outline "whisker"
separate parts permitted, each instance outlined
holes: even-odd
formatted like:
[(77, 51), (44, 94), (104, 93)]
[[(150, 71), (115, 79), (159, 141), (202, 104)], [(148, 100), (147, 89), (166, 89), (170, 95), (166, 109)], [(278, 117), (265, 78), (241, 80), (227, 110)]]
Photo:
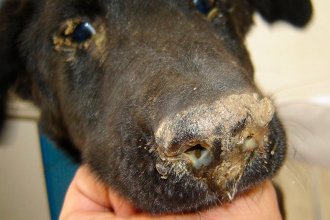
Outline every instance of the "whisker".
[[(285, 93), (292, 91), (299, 90), (305, 90), (310, 87), (311, 87), (312, 90), (312, 87), (320, 87), (320, 85), (328, 85), (330, 82), (325, 82), (324, 79), (319, 78), (317, 79), (313, 79), (313, 81), (309, 81), (308, 83), (302, 84), (300, 83), (302, 82), (297, 82), (300, 84), (291, 84), (287, 86), (282, 86), (278, 88), (274, 91), (270, 92), (264, 92), (266, 93), (264, 94), (273, 99), (276, 99), (280, 94)], [(328, 86), (324, 87), (327, 88), (327, 87)]]
[[(278, 100), (277, 103), (275, 98), (275, 100), (277, 109), (280, 110), (284, 108), (296, 105), (302, 104), (306, 104), (306, 101), (298, 100), (286, 101), (282, 101)], [(312, 105), (317, 105), (318, 108), (328, 111), (330, 111), (330, 106), (326, 105), (316, 104), (313, 103), (311, 99), (309, 102)]]

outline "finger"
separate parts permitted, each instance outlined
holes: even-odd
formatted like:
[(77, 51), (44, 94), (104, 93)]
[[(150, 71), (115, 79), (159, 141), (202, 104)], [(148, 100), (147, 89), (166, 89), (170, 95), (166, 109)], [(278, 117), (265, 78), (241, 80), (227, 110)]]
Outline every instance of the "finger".
[(202, 217), (206, 219), (217, 219), (211, 217), (216, 214), (219, 218), (227, 219), (240, 220), (282, 220), (280, 213), (277, 201), (277, 197), (273, 186), (271, 182), (268, 181), (264, 183), (245, 193), (238, 197), (232, 202), (223, 206), (218, 210), (214, 209), (209, 211), (202, 214)]
[[(102, 219), (104, 215), (111, 215), (113, 219), (115, 214), (116, 217), (127, 217), (137, 212), (132, 205), (128, 202), (123, 199), (116, 193), (111, 190), (104, 184), (98, 181), (96, 177), (94, 176), (85, 164), (78, 169), (74, 178), (68, 189), (64, 202), (61, 214), (60, 219), (67, 219), (66, 215), (71, 217), (76, 215), (82, 216), (82, 213), (90, 215), (96, 215)], [(108, 212), (109, 213), (109, 214), (104, 214)], [(109, 212), (114, 212), (114, 213), (110, 213)]]
[(79, 213), (71, 213), (67, 215), (63, 216), (61, 214), (60, 220), (92, 220), (90, 219), (97, 220), (124, 220), (124, 219), (114, 216), (113, 213), (107, 213), (89, 212), (81, 212)]
[(60, 217), (60, 219), (67, 219), (64, 217), (74, 214), (72, 213), (93, 212), (103, 212), (111, 210), (111, 206), (108, 197), (108, 192), (106, 187), (99, 183), (95, 181), (95, 177), (92, 176), (86, 166), (81, 166), (77, 171), (75, 176), (68, 189), (64, 202)]
[(109, 196), (111, 205), (113, 210), (116, 215), (116, 216), (126, 218), (133, 215), (138, 213), (138, 212), (132, 204), (121, 196), (116, 192), (110, 189), (109, 190)]
[(243, 220), (265, 220), (263, 219), (272, 220), (281, 220), (282, 218), (279, 210), (277, 198), (275, 190), (271, 182), (267, 181), (259, 186), (244, 194), (240, 196), (232, 203), (223, 206), (223, 213), (222, 211), (223, 218), (229, 218)]

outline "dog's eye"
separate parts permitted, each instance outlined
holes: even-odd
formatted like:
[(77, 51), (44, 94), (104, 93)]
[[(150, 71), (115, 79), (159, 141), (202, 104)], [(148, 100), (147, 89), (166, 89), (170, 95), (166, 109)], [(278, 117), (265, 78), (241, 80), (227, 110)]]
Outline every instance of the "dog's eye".
[(198, 11), (202, 13), (203, 14), (207, 15), (215, 6), (215, 0), (193, 0), (193, 2), (195, 5)]
[(86, 22), (80, 22), (75, 28), (71, 35), (71, 40), (74, 42), (78, 43), (82, 43), (92, 38), (93, 35), (97, 33), (96, 32), (94, 28), (90, 23)]
[(53, 36), (53, 44), (56, 51), (72, 52), (77, 49), (81, 50), (85, 50), (94, 42), (92, 38), (96, 38), (97, 32), (99, 25), (97, 22), (93, 23), (97, 26), (93, 26), (91, 22), (88, 21), (88, 18), (83, 18), (79, 17), (77, 18), (69, 19), (65, 21), (59, 26), (58, 31), (55, 32)]

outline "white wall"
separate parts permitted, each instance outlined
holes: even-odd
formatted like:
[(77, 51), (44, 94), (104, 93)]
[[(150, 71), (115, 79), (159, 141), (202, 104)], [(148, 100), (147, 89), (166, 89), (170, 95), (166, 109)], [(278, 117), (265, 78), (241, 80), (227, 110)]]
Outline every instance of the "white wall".
[(7, 120), (5, 132), (0, 140), (0, 220), (45, 220), (50, 219), (49, 214), (49, 210), (42, 164), (39, 140), (37, 129), (37, 124), (35, 120), (11, 119)]
[(330, 0), (313, 1), (314, 7), (314, 16), (312, 22), (303, 30), (299, 30), (292, 28), (289, 24), (279, 23), (269, 27), (260, 17), (257, 17), (255, 26), (249, 36), (247, 41), (256, 70), (256, 80), (266, 94), (274, 98), (281, 116), (288, 131), (290, 148), (295, 154), (295, 158), (301, 159), (312, 163), (330, 167), (330, 65)]

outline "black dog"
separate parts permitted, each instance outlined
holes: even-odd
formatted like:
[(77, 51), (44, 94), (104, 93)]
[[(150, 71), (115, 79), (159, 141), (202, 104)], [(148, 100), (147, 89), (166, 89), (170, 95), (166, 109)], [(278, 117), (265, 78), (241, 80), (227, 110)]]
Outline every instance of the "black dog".
[(8, 89), (12, 87), (21, 97), (33, 101), (41, 110), (41, 126), (47, 134), (61, 146), (86, 163), (100, 179), (132, 201), (139, 209), (153, 213), (171, 213), (196, 211), (231, 200), (237, 194), (274, 175), (281, 165), (285, 156), (285, 136), (271, 101), (260, 94), (253, 81), (253, 68), (244, 45), (244, 38), (252, 23), (252, 15), (257, 10), (269, 22), (285, 20), (300, 28), (306, 24), (311, 14), (311, 3), (307, 0), (153, 0), (149, 1), (135, 0), (20, 0), (8, 0), (3, 3), (0, 13), (0, 55), (1, 59), (0, 86), (0, 108), (2, 122), (4, 117), (5, 103)]

